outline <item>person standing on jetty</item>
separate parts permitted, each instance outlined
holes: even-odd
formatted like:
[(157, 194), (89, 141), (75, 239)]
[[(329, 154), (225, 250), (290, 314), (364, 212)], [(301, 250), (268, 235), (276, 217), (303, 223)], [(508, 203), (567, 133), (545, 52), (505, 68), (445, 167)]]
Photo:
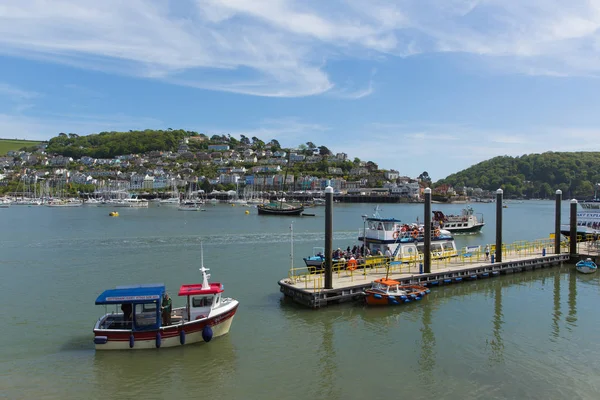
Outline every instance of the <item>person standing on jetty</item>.
[(485, 248), (485, 260), (489, 260), (490, 250), (489, 245), (486, 245)]
[(171, 324), (171, 319), (172, 301), (170, 298), (168, 293), (165, 293), (162, 302), (162, 308), (161, 306), (162, 314), (162, 321), (164, 326), (172, 325)]

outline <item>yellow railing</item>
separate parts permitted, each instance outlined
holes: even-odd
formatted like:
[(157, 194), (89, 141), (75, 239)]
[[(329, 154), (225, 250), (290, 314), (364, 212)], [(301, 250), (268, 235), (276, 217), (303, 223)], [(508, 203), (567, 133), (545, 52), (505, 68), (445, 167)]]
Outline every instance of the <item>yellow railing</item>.
[[(389, 257), (381, 256), (369, 256), (364, 260), (359, 260), (356, 270), (348, 270), (346, 262), (337, 262), (332, 265), (333, 277), (350, 279), (351, 282), (372, 280), (374, 275), (383, 275), (389, 271), (389, 275), (405, 273), (418, 273), (420, 265), (423, 261), (423, 253), (416, 253), (412, 256), (398, 257), (390, 262)], [(446, 268), (485, 262), (491, 263), (491, 258), (495, 253), (496, 248), (495, 244), (489, 244), (490, 256), (486, 261), (484, 250), (485, 244), (467, 252), (465, 248), (459, 251), (454, 250), (431, 253), (431, 271), (440, 270)], [(502, 249), (503, 260), (505, 261), (511, 257), (519, 257), (541, 255), (545, 248), (547, 255), (554, 254), (554, 238), (546, 238), (530, 241), (518, 241), (508, 244), (503, 244)], [(324, 271), (320, 268), (303, 266), (289, 270), (288, 279), (294, 284), (302, 285), (307, 290), (319, 291), (323, 288), (324, 280)], [(591, 237), (578, 237), (578, 249), (585, 250), (595, 249), (600, 251), (600, 241), (593, 241)], [(561, 250), (564, 254), (570, 250), (568, 238), (561, 242)]]

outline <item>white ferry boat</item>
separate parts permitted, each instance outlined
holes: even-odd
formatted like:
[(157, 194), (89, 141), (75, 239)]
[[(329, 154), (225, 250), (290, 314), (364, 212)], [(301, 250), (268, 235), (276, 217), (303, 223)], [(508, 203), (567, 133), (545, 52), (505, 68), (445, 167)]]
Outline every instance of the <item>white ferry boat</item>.
[[(413, 260), (419, 260), (423, 259), (424, 247), (424, 226), (417, 224), (404, 224), (401, 220), (390, 218), (381, 218), (377, 216), (365, 219), (365, 230), (362, 235), (358, 238), (370, 251), (372, 255), (376, 254), (380, 251), (384, 256), (388, 250), (392, 255), (392, 260), (405, 262)], [(444, 258), (457, 256), (457, 250), (454, 238), (450, 231), (440, 228), (439, 225), (434, 225), (431, 234), (431, 253), (434, 258)]]
[[(577, 235), (586, 238), (593, 237), (597, 239), (600, 234), (600, 200), (595, 195), (593, 200), (578, 202), (579, 210), (577, 213)], [(568, 236), (570, 235), (570, 223), (561, 224), (561, 234)]]
[(446, 215), (441, 211), (433, 211), (433, 220), (439, 224), (444, 229), (453, 233), (479, 233), (485, 224), (481, 213), (475, 213), (471, 206), (468, 206), (462, 209), (461, 214), (457, 215)]

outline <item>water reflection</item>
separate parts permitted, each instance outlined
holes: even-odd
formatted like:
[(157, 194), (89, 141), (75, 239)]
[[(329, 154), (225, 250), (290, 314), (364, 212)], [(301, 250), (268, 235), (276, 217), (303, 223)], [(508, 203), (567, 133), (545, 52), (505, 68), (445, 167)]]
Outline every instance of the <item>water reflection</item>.
[[(202, 382), (211, 382), (210, 387), (221, 387), (231, 380), (236, 368), (236, 358), (235, 349), (228, 335), (215, 339), (209, 343), (202, 343), (173, 348), (140, 350), (136, 351), (96, 351), (92, 371), (92, 380), (95, 393), (88, 397), (97, 398), (109, 395), (118, 395), (123, 398), (130, 398), (154, 396), (158, 398), (165, 398), (173, 392), (180, 392), (181, 388), (195, 386)], [(199, 376), (203, 377), (201, 382), (197, 381)]]
[(320, 370), (318, 388), (319, 386), (319, 394), (322, 398), (331, 399), (336, 399), (340, 398), (339, 386), (336, 384), (338, 375), (336, 357), (334, 342), (333, 322), (331, 319), (323, 320), (322, 342), (319, 348), (319, 362)]
[(502, 285), (497, 284), (494, 293), (494, 307), (493, 330), (493, 338), (490, 342), (491, 352), (489, 361), (499, 363), (503, 361), (504, 349), (504, 344), (502, 334), (503, 317), (502, 306)]
[(566, 318), (567, 326), (568, 331), (572, 331), (572, 328), (576, 327), (577, 317), (576, 301), (577, 299), (577, 275), (575, 271), (571, 270), (569, 274), (568, 295), (568, 314)]
[(560, 326), (559, 322), (562, 315), (561, 308), (561, 295), (560, 288), (561, 274), (557, 273), (554, 277), (553, 300), (553, 304), (552, 333), (554, 340), (558, 339), (560, 335)]
[(434, 383), (433, 371), (435, 367), (436, 356), (435, 349), (435, 345), (436, 343), (434, 331), (432, 328), (432, 315), (433, 307), (428, 304), (423, 307), (422, 314), (422, 327), (420, 328), (421, 334), (421, 355), (419, 359), (420, 373), (424, 383), (429, 387), (432, 387)]

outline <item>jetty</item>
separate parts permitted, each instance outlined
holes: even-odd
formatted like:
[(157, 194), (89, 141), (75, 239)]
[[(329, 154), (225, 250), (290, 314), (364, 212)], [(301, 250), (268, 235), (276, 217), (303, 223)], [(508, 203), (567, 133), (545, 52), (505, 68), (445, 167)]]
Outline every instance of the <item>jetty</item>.
[[(509, 244), (502, 243), (502, 192), (498, 190), (497, 209), (496, 243), (490, 245), (490, 254), (486, 255), (481, 246), (471, 246), (462, 250), (456, 254), (433, 254), (428, 251), (429, 244), (425, 243), (425, 252), (412, 258), (394, 259), (383, 256), (367, 257), (354, 269), (348, 269), (345, 262), (334, 263), (331, 258), (332, 223), (331, 218), (332, 196), (327, 200), (326, 207), (325, 229), (326, 233), (325, 248), (326, 259), (323, 269), (312, 267), (291, 268), (287, 277), (278, 281), (280, 291), (286, 297), (301, 305), (315, 309), (334, 304), (361, 300), (365, 289), (371, 286), (373, 280), (386, 277), (396, 280), (403, 284), (415, 284), (433, 287), (483, 279), (492, 279), (499, 276), (559, 266), (565, 263), (574, 263), (583, 258), (591, 258), (595, 261), (600, 260), (600, 240), (596, 238), (584, 238), (576, 235), (576, 200), (571, 200), (571, 235), (565, 240), (561, 240), (560, 231), (560, 212), (561, 192), (557, 190), (556, 231), (554, 237), (532, 241), (520, 241)], [(425, 212), (426, 229), (429, 224), (431, 198), (426, 191)]]

